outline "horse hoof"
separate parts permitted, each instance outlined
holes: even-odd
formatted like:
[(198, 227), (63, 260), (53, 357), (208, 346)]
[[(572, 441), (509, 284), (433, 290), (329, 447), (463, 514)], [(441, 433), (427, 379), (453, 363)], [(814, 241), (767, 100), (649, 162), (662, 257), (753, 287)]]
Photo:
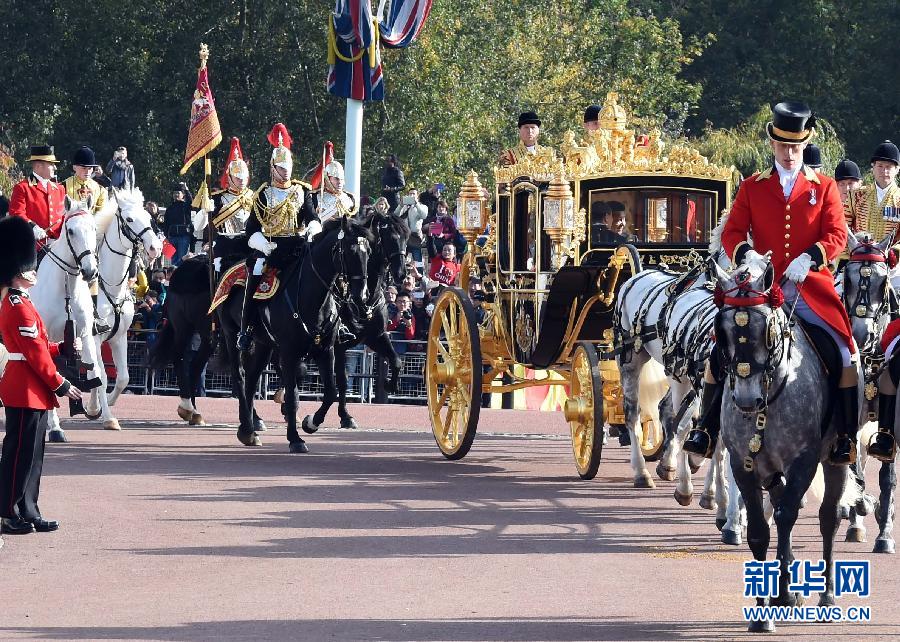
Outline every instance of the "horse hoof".
[(610, 437), (618, 437), (620, 433), (620, 429), (618, 425), (610, 424), (608, 433)]
[(307, 445), (302, 441), (297, 442), (290, 442), (289, 447), (289, 452), (295, 454), (300, 454), (309, 452)]
[(258, 436), (255, 432), (245, 433), (246, 432), (237, 431), (237, 438), (243, 445), (253, 447), (262, 445), (261, 441)]
[(742, 542), (741, 534), (735, 531), (728, 529), (723, 529), (721, 532), (721, 540), (723, 544), (734, 546), (739, 546)]
[(304, 432), (308, 434), (313, 434), (317, 431), (319, 427), (314, 422), (311, 415), (306, 415), (301, 423), (301, 427)]
[(98, 409), (95, 413), (85, 409), (85, 417), (89, 420), (95, 420), (99, 419), (102, 414), (102, 411)]
[(775, 606), (798, 607), (803, 606), (804, 602), (802, 595), (796, 592), (789, 592), (784, 598), (780, 595), (770, 601), (770, 606)]
[(340, 427), (347, 429), (358, 429), (359, 427), (357, 423), (354, 418), (350, 417), (341, 420)]
[(723, 530), (724, 526), (727, 522), (727, 519), (723, 518), (718, 518), (715, 520), (715, 524), (718, 530), (721, 531)]
[(106, 430), (116, 431), (120, 431), (121, 427), (117, 419), (113, 418), (103, 423), (103, 428)]
[(895, 544), (894, 540), (890, 539), (877, 539), (875, 545), (873, 549), (873, 553), (888, 554), (895, 554)]
[(665, 467), (661, 461), (656, 467), (656, 472), (659, 478), (664, 481), (674, 481), (676, 478), (676, 469), (666, 466)]
[(699, 503), (700, 508), (707, 510), (717, 510), (717, 505), (714, 496), (706, 494), (702, 494)]
[(771, 633), (775, 631), (775, 626), (773, 620), (764, 620), (762, 621), (752, 621), (748, 627), (748, 632), (755, 633)]
[(799, 505), (801, 509), (806, 507), (807, 503), (807, 499), (805, 494), (801, 498), (800, 503)]
[(194, 414), (195, 414), (193, 410), (187, 409), (178, 406), (177, 411), (178, 416), (182, 419), (189, 422), (192, 418)]
[(649, 474), (645, 474), (634, 477), (634, 488), (644, 488), (651, 489), (655, 488), (655, 484)]
[(866, 542), (865, 530), (863, 528), (855, 527), (851, 527), (847, 529), (845, 538), (845, 542), (849, 542), (862, 543)]
[(190, 418), (189, 425), (194, 426), (202, 426), (207, 425), (200, 413), (193, 413)]
[(259, 421), (254, 421), (253, 428), (253, 432), (264, 432), (268, 430), (265, 424), (262, 420), (257, 420)]
[(682, 506), (689, 506), (692, 502), (692, 493), (686, 494), (680, 493), (677, 488), (673, 494), (676, 501)]
[(844, 505), (840, 506), (840, 519), (843, 520), (849, 520), (850, 516), (850, 510), (848, 506)]
[(67, 437), (62, 429), (58, 429), (49, 431), (48, 437), (48, 441), (52, 443), (68, 443)]
[(272, 399), (275, 403), (280, 405), (284, 403), (284, 389), (279, 388), (274, 394)]
[(695, 474), (701, 467), (705, 459), (699, 455), (692, 453), (688, 453), (688, 463), (691, 474)]
[(874, 498), (869, 495), (865, 494), (856, 502), (855, 509), (858, 515), (863, 516), (868, 516), (873, 511), (874, 505)]
[(823, 593), (819, 597), (818, 606), (821, 607), (827, 607), (835, 605), (835, 599), (833, 594)]

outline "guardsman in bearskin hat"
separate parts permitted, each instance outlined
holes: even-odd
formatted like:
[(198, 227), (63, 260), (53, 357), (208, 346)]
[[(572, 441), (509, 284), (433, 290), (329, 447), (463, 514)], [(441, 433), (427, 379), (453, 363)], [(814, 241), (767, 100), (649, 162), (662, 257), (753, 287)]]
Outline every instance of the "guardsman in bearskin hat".
[(284, 257), (295, 255), (297, 248), (322, 229), (310, 194), (309, 185), (292, 179), (293, 160), (290, 148), (293, 141), (283, 123), (277, 123), (267, 136), (273, 148), (270, 164), (271, 174), (271, 183), (263, 183), (254, 194), (251, 216), (247, 220), (246, 231), (249, 247), (255, 251), (248, 257), (248, 280), (245, 288), (241, 327), (237, 342), (238, 350), (246, 350), (250, 347), (253, 327), (257, 320), (257, 305), (253, 297), (261, 279), (266, 260), (278, 262)]
[(84, 201), (88, 192), (92, 195), (94, 204), (92, 213), (97, 214), (102, 210), (106, 202), (107, 192), (93, 178), (94, 170), (100, 166), (96, 162), (94, 151), (89, 147), (78, 148), (73, 156), (72, 163), (74, 174), (63, 182), (66, 193), (72, 201)]
[(46, 243), (46, 239), (55, 239), (59, 237), (63, 222), (65, 189), (54, 180), (57, 161), (52, 145), (31, 146), (31, 153), (27, 161), (31, 163), (32, 175), (14, 186), (10, 199), (9, 214), (19, 216), (29, 221), (32, 226), (34, 238), (41, 247)]
[(253, 206), (254, 192), (247, 187), (249, 182), (249, 168), (244, 159), (238, 138), (233, 136), (229, 155), (224, 171), (220, 179), (221, 190), (212, 193), (213, 210), (209, 215), (209, 224), (213, 226), (214, 234), (212, 255), (214, 259), (214, 266), (217, 273), (221, 272), (223, 259), (228, 257), (247, 256), (247, 241), (244, 231)]
[(7, 534), (24, 534), (57, 530), (59, 523), (42, 518), (38, 505), (38, 499), (43, 461), (47, 411), (58, 406), (57, 397), (80, 399), (82, 393), (58, 372), (52, 359), (65, 351), (62, 344), (50, 343), (44, 325), (27, 292), (36, 280), (36, 251), (32, 226), (20, 217), (9, 217), (0, 221), (0, 329), (9, 359), (0, 381), (0, 399), (5, 407), (6, 429), (0, 461), (0, 531)]
[(836, 165), (834, 178), (837, 184), (842, 203), (845, 203), (845, 215), (846, 213), (846, 208), (851, 192), (859, 189), (862, 183), (862, 178), (860, 170), (856, 163), (848, 159), (843, 159)]
[(541, 152), (543, 148), (537, 143), (540, 133), (541, 121), (536, 113), (532, 111), (521, 113), (518, 120), (519, 141), (516, 146), (503, 151), (498, 160), (499, 166), (508, 166), (522, 162), (529, 156), (534, 156)]
[[(852, 222), (853, 232), (869, 231), (874, 239), (882, 239), (889, 233), (895, 233), (900, 219), (900, 188), (895, 181), (900, 167), (900, 151), (897, 146), (888, 140), (878, 146), (872, 156), (871, 165), (874, 178), (874, 184), (866, 186), (851, 194), (847, 203), (848, 217)], [(898, 239), (894, 238), (892, 244), (897, 243)]]
[[(802, 164), (803, 150), (815, 131), (815, 118), (807, 106), (798, 102), (781, 102), (774, 107), (772, 121), (767, 124), (767, 132), (774, 155), (774, 166), (745, 180), (741, 185), (722, 233), (722, 243), (735, 265), (746, 265), (752, 270), (764, 270), (770, 259), (775, 271), (776, 282), (785, 277), (784, 296), (792, 305), (796, 302), (795, 314), (805, 321), (821, 328), (832, 338), (841, 355), (843, 369), (838, 389), (838, 435), (829, 452), (832, 464), (849, 464), (855, 460), (855, 441), (859, 415), (857, 354), (847, 313), (834, 287), (833, 278), (826, 265), (843, 251), (847, 240), (847, 232), (837, 187), (833, 179), (815, 172)], [(700, 423), (690, 434), (684, 446), (685, 450), (709, 457), (713, 451), (719, 428), (723, 383), (716, 380), (718, 368), (707, 366)]]

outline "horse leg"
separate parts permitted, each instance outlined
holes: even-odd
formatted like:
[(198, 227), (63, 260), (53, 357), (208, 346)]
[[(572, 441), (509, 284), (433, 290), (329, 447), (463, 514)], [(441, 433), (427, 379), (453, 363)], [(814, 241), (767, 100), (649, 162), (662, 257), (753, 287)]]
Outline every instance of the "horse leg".
[[(656, 472), (659, 478), (666, 481), (674, 481), (677, 477), (677, 460), (680, 449), (680, 443), (677, 437), (679, 430), (673, 419), (665, 424), (665, 445), (662, 457), (656, 467)], [(669, 378), (670, 390), (670, 398), (673, 417), (677, 415), (683, 398), (681, 394), (682, 390), (677, 381)], [(682, 422), (686, 419), (690, 422), (690, 413), (685, 413)]]
[(729, 461), (729, 455), (726, 449), (722, 461), (723, 461), (724, 473), (728, 487), (727, 493), (729, 500), (725, 509), (725, 522), (721, 530), (721, 541), (725, 544), (737, 546), (741, 544), (742, 540), (745, 514), (742, 506), (744, 502), (737, 485)]
[(633, 472), (633, 483), (635, 488), (654, 488), (655, 484), (646, 468), (646, 463), (640, 448), (640, 441), (637, 437), (637, 426), (640, 419), (639, 394), (639, 379), (641, 370), (650, 357), (645, 352), (641, 351), (632, 354), (630, 362), (624, 364), (619, 360), (623, 398), (623, 404), (626, 428), (631, 438), (630, 453), (630, 461)]
[[(737, 471), (732, 464), (732, 476), (739, 489), (746, 505), (747, 521), (747, 536), (748, 544), (755, 560), (761, 562), (766, 560), (770, 537), (769, 525), (764, 514), (762, 500), (762, 493), (757, 486), (753, 476), (742, 469)], [(747, 629), (751, 632), (774, 632), (775, 626), (773, 619), (751, 621)], [(761, 607), (766, 606), (767, 597), (756, 597), (756, 606)]]
[[(259, 374), (261, 370), (257, 364), (258, 357), (257, 346), (253, 346), (250, 350), (241, 352), (235, 348), (229, 348), (229, 353), (238, 365), (232, 369), (237, 372), (237, 381), (241, 388), (239, 395), (239, 406), (245, 406), (248, 422), (250, 417), (255, 416), (255, 396), (258, 385)], [(240, 425), (237, 432), (238, 440), (243, 444), (249, 446), (259, 446), (261, 442), (251, 424), (245, 424), (245, 418), (240, 418)], [(229, 345), (235, 342), (229, 341)]]
[(209, 359), (212, 347), (210, 342), (209, 335), (201, 338), (199, 349), (196, 352), (188, 368), (187, 378), (190, 389), (191, 402), (194, 407), (194, 411), (188, 423), (193, 426), (207, 425), (202, 416), (196, 409), (195, 395), (203, 375), (203, 371), (207, 364)]
[(65, 434), (60, 425), (58, 414), (56, 409), (50, 409), (48, 413), (47, 440), (53, 443), (65, 443), (68, 441)]
[(820, 594), (818, 606), (834, 606), (833, 548), (835, 537), (839, 529), (840, 519), (840, 501), (845, 489), (845, 483), (856, 483), (848, 471), (842, 467), (826, 465), (823, 469), (825, 485), (825, 491), (819, 511), (819, 524), (823, 547), (823, 558), (825, 565), (826, 591)]
[(90, 324), (87, 324), (87, 331), (82, 333), (82, 358), (84, 362), (92, 364), (92, 368), (88, 372), (88, 378), (99, 378), (102, 384), (91, 392), (96, 392), (101, 421), (104, 429), (111, 430), (122, 430), (119, 422), (112, 414), (107, 401), (106, 388), (107, 377), (101, 355), (100, 346), (102, 342), (99, 338), (95, 339), (91, 333)]
[[(794, 607), (802, 604), (801, 596), (788, 590), (790, 579), (789, 567), (794, 560), (792, 548), (792, 530), (798, 517), (802, 498), (812, 481), (818, 465), (816, 453), (810, 450), (810, 454), (799, 455), (791, 464), (786, 472), (787, 485), (776, 484), (768, 491), (774, 507), (774, 517), (778, 539), (776, 556), (780, 563), (779, 590), (778, 596), (771, 604)], [(834, 510), (835, 530), (837, 517), (837, 502), (843, 490), (841, 485), (836, 500), (827, 507)], [(820, 510), (820, 525), (823, 514)]]
[(383, 333), (365, 344), (379, 355), (387, 359), (390, 369), (390, 378), (385, 388), (386, 392), (393, 395), (397, 392), (399, 383), (399, 377), (402, 367), (402, 360), (397, 354), (387, 334)]
[(357, 424), (346, 408), (346, 397), (348, 384), (347, 365), (347, 358), (346, 349), (339, 347), (335, 347), (334, 352), (334, 362), (336, 382), (338, 393), (338, 412), (340, 419), (340, 428), (358, 428)]
[(839, 506), (840, 518), (849, 520), (848, 527), (845, 536), (845, 542), (866, 543), (866, 529), (864, 523), (864, 516), (868, 513), (864, 499), (865, 493), (865, 483), (864, 478), (865, 472), (865, 443), (862, 448), (858, 448), (857, 460), (849, 466), (849, 483), (854, 483), (859, 487), (862, 498), (853, 505), (848, 506), (844, 505)]
[(729, 498), (729, 491), (725, 474), (726, 458), (726, 450), (722, 443), (718, 443), (710, 466), (711, 484), (714, 488), (714, 496), (713, 501), (715, 505), (716, 515), (716, 525), (720, 532), (726, 523)]
[(111, 349), (113, 360), (116, 370), (116, 377), (114, 389), (108, 396), (108, 405), (113, 406), (118, 398), (127, 387), (130, 380), (127, 358), (128, 345), (127, 344), (127, 334), (121, 331), (116, 335), (108, 340)]
[(284, 400), (281, 406), (282, 412), (287, 424), (287, 438), (289, 442), (289, 453), (308, 453), (308, 447), (300, 436), (297, 429), (297, 408), (298, 402), (296, 380), (296, 367), (298, 359), (296, 352), (283, 345), (279, 351), (282, 374), (282, 381), (284, 389)]
[(873, 552), (891, 554), (895, 552), (895, 543), (892, 533), (895, 513), (894, 504), (894, 494), (897, 483), (897, 479), (895, 467), (895, 462), (887, 463), (883, 461), (879, 474), (880, 493), (876, 513), (876, 518), (879, 528), (879, 534), (876, 540)]
[(335, 377), (335, 356), (333, 347), (322, 351), (322, 354), (315, 358), (319, 369), (319, 375), (323, 386), (322, 401), (320, 408), (316, 411), (312, 417), (308, 416), (304, 419), (304, 427), (308, 422), (317, 429), (323, 423), (328, 411), (335, 401), (337, 396)]
[(255, 350), (251, 350), (250, 370), (244, 374), (250, 378), (251, 387), (244, 386), (246, 391), (252, 389), (253, 393), (246, 400), (254, 433), (262, 432), (266, 430), (266, 426), (263, 421), (256, 412), (254, 403), (255, 393), (258, 388), (262, 374), (268, 365), (272, 355), (272, 349), (266, 343), (265, 347), (261, 342), (257, 342), (257, 346)]
[[(676, 501), (683, 506), (691, 504), (693, 494), (692, 471), (689, 464), (687, 453), (682, 449), (682, 445), (687, 435), (687, 429), (692, 423), (690, 416), (685, 416), (676, 428), (675, 435), (670, 444), (670, 456), (677, 459), (677, 482), (674, 494)], [(690, 384), (672, 381), (673, 387), (672, 401), (680, 406), (682, 400), (691, 390)]]

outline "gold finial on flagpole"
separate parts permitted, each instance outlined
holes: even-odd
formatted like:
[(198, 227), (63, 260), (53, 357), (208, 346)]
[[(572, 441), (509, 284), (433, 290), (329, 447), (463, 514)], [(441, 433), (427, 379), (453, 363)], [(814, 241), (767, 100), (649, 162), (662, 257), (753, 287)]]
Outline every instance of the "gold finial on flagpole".
[(202, 69), (206, 67), (207, 60), (209, 56), (209, 49), (207, 44), (201, 43), (199, 52), (200, 62), (200, 68)]

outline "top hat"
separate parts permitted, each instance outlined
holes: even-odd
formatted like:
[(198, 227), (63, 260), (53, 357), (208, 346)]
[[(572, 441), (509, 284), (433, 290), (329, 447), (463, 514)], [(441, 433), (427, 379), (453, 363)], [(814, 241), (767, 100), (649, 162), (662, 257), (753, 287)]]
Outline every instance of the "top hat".
[(37, 161), (43, 161), (52, 163), (56, 163), (60, 162), (56, 159), (53, 146), (47, 145), (39, 145), (37, 146), (31, 146), (31, 152), (29, 157), (26, 162)]
[(890, 141), (886, 140), (876, 148), (871, 159), (872, 163), (879, 160), (892, 162), (900, 166), (900, 151), (897, 146)]
[(611, 212), (624, 212), (626, 208), (622, 202), (616, 201), (609, 201), (609, 207)]
[(518, 121), (518, 128), (528, 124), (533, 124), (539, 127), (541, 126), (541, 122), (538, 116), (535, 112), (531, 111), (527, 111), (520, 114)]
[(787, 101), (776, 104), (773, 109), (773, 116), (772, 121), (768, 122), (766, 128), (767, 134), (770, 139), (779, 142), (789, 144), (801, 144), (807, 142), (814, 134), (816, 119), (807, 104), (799, 102)]
[(860, 169), (856, 163), (848, 159), (844, 159), (838, 163), (835, 169), (835, 180), (838, 181), (850, 179), (857, 180), (862, 180)]
[(819, 169), (823, 166), (820, 148), (813, 144), (809, 144), (803, 151), (803, 164), (813, 169)]
[(94, 151), (90, 147), (84, 146), (77, 150), (73, 156), (72, 161), (73, 166), (77, 165), (87, 167), (94, 167), (99, 166), (97, 165)]
[(0, 285), (10, 285), (12, 280), (18, 275), (36, 268), (37, 261), (36, 248), (32, 226), (26, 219), (18, 216), (7, 216), (0, 220)]
[(592, 223), (596, 225), (602, 224), (604, 217), (610, 212), (610, 208), (607, 202), (603, 201), (597, 201), (592, 203), (590, 208)]
[(584, 123), (593, 122), (599, 121), (600, 112), (603, 111), (601, 107), (597, 105), (591, 105), (585, 109), (584, 116)]

